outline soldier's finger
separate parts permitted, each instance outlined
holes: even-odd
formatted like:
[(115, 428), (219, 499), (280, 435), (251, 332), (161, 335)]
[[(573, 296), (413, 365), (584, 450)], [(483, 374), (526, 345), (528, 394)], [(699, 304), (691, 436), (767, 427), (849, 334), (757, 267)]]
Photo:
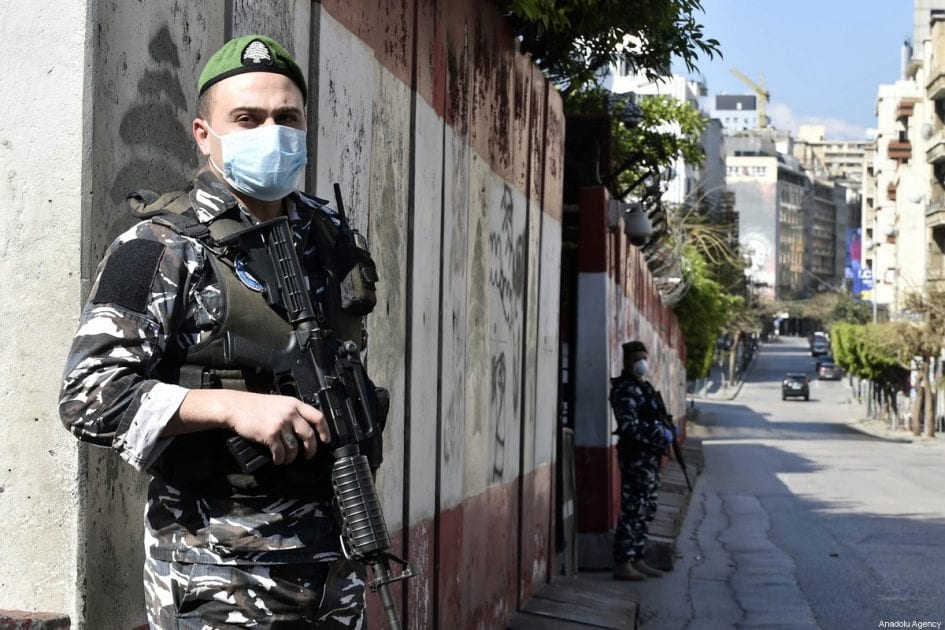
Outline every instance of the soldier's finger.
[(285, 462), (286, 448), (280, 436), (276, 436), (268, 445), (272, 456), (272, 460), (275, 465), (280, 465)]
[(317, 440), (315, 431), (311, 425), (300, 417), (299, 420), (293, 423), (294, 432), (302, 444), (302, 450), (306, 459), (311, 459), (316, 454), (317, 448)]
[(280, 436), (282, 441), (286, 448), (284, 463), (289, 465), (296, 458), (299, 448), (299, 441), (292, 426), (282, 428)]
[(300, 403), (298, 410), (299, 415), (310, 425), (314, 428), (322, 442), (326, 443), (330, 443), (331, 439), (331, 434), (323, 414), (316, 408), (306, 404)]

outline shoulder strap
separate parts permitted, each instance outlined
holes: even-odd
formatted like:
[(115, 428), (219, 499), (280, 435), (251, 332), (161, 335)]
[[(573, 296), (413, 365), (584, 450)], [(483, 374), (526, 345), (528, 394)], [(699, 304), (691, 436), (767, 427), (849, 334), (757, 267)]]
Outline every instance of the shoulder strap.
[(243, 227), (239, 222), (228, 218), (218, 218), (207, 224), (201, 223), (193, 210), (188, 190), (181, 190), (161, 194), (148, 190), (139, 190), (128, 195), (127, 200), (132, 214), (141, 219), (152, 221), (170, 228), (182, 235), (198, 239), (206, 243), (218, 243), (226, 237)]
[(139, 190), (129, 194), (127, 200), (131, 213), (140, 219), (152, 221), (170, 228), (182, 235), (204, 240), (211, 232), (206, 225), (201, 224), (192, 210), (189, 197), (187, 191), (174, 191), (162, 194), (147, 190)]

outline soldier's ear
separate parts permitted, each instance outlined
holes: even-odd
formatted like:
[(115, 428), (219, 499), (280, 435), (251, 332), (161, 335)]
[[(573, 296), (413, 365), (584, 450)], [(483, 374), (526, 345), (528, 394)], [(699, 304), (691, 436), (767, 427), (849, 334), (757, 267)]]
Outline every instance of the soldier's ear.
[(199, 151), (204, 157), (208, 157), (211, 153), (209, 125), (206, 120), (199, 118), (195, 118), (192, 123), (192, 133)]

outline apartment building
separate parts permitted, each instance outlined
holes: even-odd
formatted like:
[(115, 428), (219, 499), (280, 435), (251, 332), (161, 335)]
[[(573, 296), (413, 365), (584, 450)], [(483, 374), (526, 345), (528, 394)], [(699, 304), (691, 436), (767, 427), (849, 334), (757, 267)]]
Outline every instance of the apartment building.
[(709, 116), (720, 121), (726, 135), (733, 135), (739, 132), (753, 130), (759, 128), (759, 115), (756, 95), (718, 94), (711, 101), (712, 105), (709, 109)]
[(894, 84), (879, 85), (876, 104), (878, 134), (873, 152), (864, 163), (864, 192), (862, 210), (863, 237), (862, 264), (866, 273), (873, 273), (874, 290), (863, 295), (873, 300), (878, 310), (894, 320), (912, 316), (906, 310), (909, 293), (925, 291), (929, 287), (945, 288), (945, 123), (945, 0), (913, 0), (913, 38), (901, 48), (901, 76)]
[(776, 130), (766, 129), (727, 138), (726, 175), (727, 188), (734, 193), (740, 246), (748, 259), (749, 266), (746, 272), (755, 297), (763, 302), (800, 296), (804, 288), (804, 244), (807, 225), (805, 208), (809, 205), (808, 180), (796, 163), (791, 164), (784, 154), (777, 152)]
[(879, 86), (876, 103), (877, 133), (872, 162), (864, 168), (865, 176), (870, 182), (863, 184), (875, 194), (864, 196), (862, 223), (864, 228), (863, 267), (873, 273), (874, 289), (867, 297), (893, 321), (910, 315), (905, 312), (909, 293), (924, 291), (929, 277), (936, 277), (936, 263), (941, 268), (941, 254), (931, 233), (936, 216), (944, 201), (941, 186), (934, 185), (935, 163), (945, 160), (945, 154), (934, 124), (935, 101), (927, 97), (930, 86), (934, 89), (934, 80), (927, 80), (933, 64), (932, 30), (929, 25), (935, 12), (927, 8), (924, 12), (917, 12), (914, 46), (906, 42), (902, 50), (902, 71), (900, 79), (894, 83)]
[(825, 136), (826, 130), (823, 125), (800, 125), (794, 143), (794, 154), (804, 165), (809, 165), (815, 176), (826, 177), (840, 183), (847, 189), (856, 193), (862, 193), (864, 162), (868, 151), (873, 150), (873, 142), (868, 140), (852, 141), (827, 140)]
[(815, 162), (803, 162), (795, 156), (794, 142), (788, 131), (769, 129), (746, 131), (726, 138), (727, 187), (734, 193), (734, 209), (738, 217), (739, 241), (749, 260), (749, 280), (758, 298), (768, 301), (803, 298), (824, 291), (836, 291), (852, 287), (852, 265), (848, 258), (848, 239), (858, 226), (860, 195), (832, 177)]
[(929, 199), (925, 214), (927, 253), (926, 281), (931, 288), (945, 290), (945, 15), (937, 12), (930, 15), (930, 27), (928, 44), (923, 49), (926, 69), (925, 97), (929, 102), (928, 119), (922, 123), (920, 135), (928, 138), (925, 158), (930, 167), (929, 190)]

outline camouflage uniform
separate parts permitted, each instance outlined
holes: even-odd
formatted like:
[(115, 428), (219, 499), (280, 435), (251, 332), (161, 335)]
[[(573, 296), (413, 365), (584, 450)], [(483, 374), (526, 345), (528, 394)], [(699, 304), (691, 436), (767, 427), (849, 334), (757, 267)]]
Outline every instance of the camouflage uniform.
[(618, 446), (618, 462), (621, 473), (621, 507), (614, 538), (614, 559), (617, 564), (642, 558), (646, 542), (648, 527), (656, 514), (661, 458), (668, 445), (659, 416), (655, 388), (626, 371), (621, 376), (612, 379), (610, 401), (617, 423)]
[[(137, 470), (156, 475), (150, 483), (145, 513), (146, 541), (145, 587), (150, 624), (155, 628), (302, 627), (362, 628), (364, 599), (364, 569), (343, 559), (328, 484), (298, 492), (291, 490), (292, 466), (263, 467), (287, 477), (257, 486), (226, 483), (239, 471), (231, 459), (195, 451), (193, 444), (211, 444), (213, 430), (169, 438), (160, 435), (189, 390), (160, 376), (167, 359), (184, 355), (187, 348), (209, 340), (223, 319), (226, 303), (206, 245), (163, 225), (145, 220), (119, 236), (106, 251), (67, 360), (59, 409), (65, 426), (82, 441), (113, 449)], [(288, 216), (298, 242), (307, 244), (300, 258), (316, 302), (325, 290), (324, 273), (308, 234), (315, 212), (325, 212), (338, 224), (338, 215), (314, 198), (295, 192), (286, 199)], [(198, 220), (204, 224), (224, 215), (249, 225), (253, 222), (214, 174), (204, 171), (196, 179), (188, 197)], [(168, 476), (168, 462), (190, 460), (190, 467)], [(297, 477), (311, 478), (300, 456), (294, 464)]]

